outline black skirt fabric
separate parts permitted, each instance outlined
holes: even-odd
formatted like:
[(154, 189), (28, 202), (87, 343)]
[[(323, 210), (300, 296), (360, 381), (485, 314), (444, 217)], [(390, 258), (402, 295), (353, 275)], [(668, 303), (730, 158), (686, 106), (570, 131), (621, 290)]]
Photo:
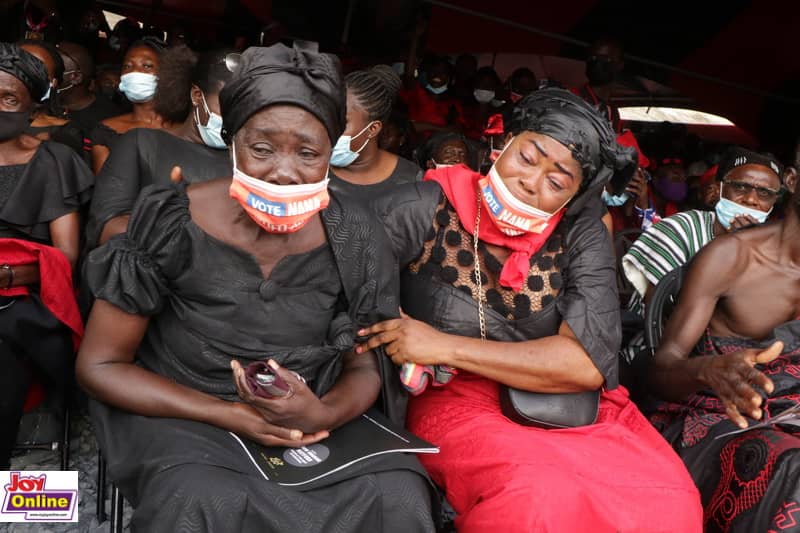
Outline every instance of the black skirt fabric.
[[(322, 395), (334, 384), (341, 369), (342, 352), (352, 348), (355, 329), (398, 315), (397, 270), (389, 245), (374, 216), (333, 196), (322, 216), (329, 243), (309, 252), (284, 258), (266, 280), (251, 255), (210, 237), (191, 221), (185, 186), (146, 188), (133, 211), (127, 234), (119, 235), (90, 254), (87, 264), (88, 283), (97, 298), (106, 300), (127, 312), (152, 317), (137, 355), (138, 364), (179, 383), (227, 400), (237, 400), (229, 364), (232, 356), (244, 364), (269, 357), (303, 376), (317, 395)], [(303, 493), (276, 485), (253, 473), (253, 468), (227, 432), (198, 422), (142, 417), (95, 403), (92, 414), (101, 447), (109, 463), (110, 475), (135, 505), (134, 526), (142, 531), (432, 531), (430, 500), (426, 476), (415, 457), (395, 454), (366, 462), (336, 478), (326, 478)], [(396, 423), (404, 420), (405, 397), (401, 390), (397, 371), (388, 358), (380, 356), (383, 385), (380, 406)]]

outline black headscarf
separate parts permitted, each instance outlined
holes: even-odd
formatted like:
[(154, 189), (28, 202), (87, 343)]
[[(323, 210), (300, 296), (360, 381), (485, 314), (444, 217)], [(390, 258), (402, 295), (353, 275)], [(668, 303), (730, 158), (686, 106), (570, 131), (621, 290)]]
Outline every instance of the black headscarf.
[(566, 214), (574, 215), (592, 198), (599, 197), (602, 189), (613, 178), (612, 186), (618, 182), (624, 187), (636, 169), (637, 154), (634, 149), (617, 144), (615, 135), (607, 119), (582, 99), (568, 91), (556, 88), (547, 88), (533, 92), (518, 102), (512, 111), (511, 130), (515, 135), (523, 131), (531, 131), (548, 136), (567, 147), (581, 167), (584, 178), (580, 192), (571, 202)]
[(741, 147), (733, 147), (727, 150), (720, 163), (717, 171), (716, 178), (718, 181), (722, 181), (728, 173), (738, 166), (749, 164), (761, 165), (772, 171), (777, 175), (781, 184), (783, 180), (783, 165), (772, 154), (755, 152)]
[(31, 98), (35, 102), (39, 102), (46, 93), (49, 85), (48, 74), (45, 65), (36, 57), (22, 49), (16, 44), (0, 42), (0, 70), (8, 73), (20, 80), (27, 88)]
[(222, 136), (229, 144), (233, 136), (252, 115), (264, 107), (275, 104), (292, 104), (307, 110), (323, 123), (333, 145), (344, 131), (346, 123), (346, 94), (339, 59), (332, 55), (294, 49), (280, 43), (269, 47), (250, 47), (240, 56), (233, 80), (226, 84), (219, 97), (223, 122)]

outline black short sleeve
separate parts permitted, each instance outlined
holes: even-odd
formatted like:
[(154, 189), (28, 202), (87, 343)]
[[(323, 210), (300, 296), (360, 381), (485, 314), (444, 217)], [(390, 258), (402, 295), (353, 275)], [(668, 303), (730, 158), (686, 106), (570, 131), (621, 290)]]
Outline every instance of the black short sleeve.
[(190, 240), (186, 232), (186, 225), (190, 221), (189, 202), (183, 186), (177, 187), (150, 186), (144, 190), (133, 211), (127, 233), (116, 236), (88, 255), (85, 270), (87, 284), (96, 298), (105, 300), (131, 314), (150, 315), (158, 314), (162, 308), (164, 300), (170, 293), (170, 281), (176, 277), (186, 268), (190, 255)]
[(443, 193), (438, 183), (429, 181), (399, 186), (373, 206), (382, 222), (390, 239), (401, 270), (421, 255), (425, 241), (425, 236), (431, 228), (436, 209), (442, 199)]
[(563, 278), (564, 290), (557, 300), (558, 310), (605, 379), (607, 389), (614, 389), (618, 384), (618, 362), (617, 355), (621, 342), (621, 325), (616, 280), (615, 261), (610, 236), (599, 218), (593, 213), (583, 213), (570, 229), (566, 238), (566, 252), (568, 256), (568, 266)]

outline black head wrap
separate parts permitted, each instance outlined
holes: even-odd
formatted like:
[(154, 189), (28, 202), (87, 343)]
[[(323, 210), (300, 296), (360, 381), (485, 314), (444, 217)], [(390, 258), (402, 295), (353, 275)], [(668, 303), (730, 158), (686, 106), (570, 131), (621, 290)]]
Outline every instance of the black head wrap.
[(275, 104), (293, 104), (305, 109), (319, 119), (326, 128), (332, 144), (336, 142), (346, 127), (346, 93), (339, 60), (333, 55), (294, 49), (279, 43), (269, 47), (250, 47), (241, 55), (232, 81), (226, 84), (219, 97), (223, 122), (222, 136), (229, 144), (233, 136), (252, 115), (264, 107)]
[(16, 44), (0, 42), (0, 70), (8, 73), (20, 80), (27, 88), (31, 98), (35, 102), (39, 102), (46, 93), (49, 86), (48, 74), (45, 65), (36, 57), (22, 49)]
[(574, 215), (592, 198), (599, 197), (602, 189), (613, 177), (612, 188), (617, 189), (623, 188), (636, 169), (637, 153), (634, 149), (617, 144), (615, 135), (608, 120), (581, 98), (566, 90), (555, 88), (547, 88), (533, 92), (518, 102), (512, 111), (511, 132), (515, 135), (523, 131), (532, 131), (552, 138), (567, 147), (582, 169), (584, 180), (579, 193), (571, 202), (566, 214)]
[(741, 147), (732, 147), (726, 151), (719, 165), (716, 176), (717, 181), (722, 181), (730, 171), (739, 166), (750, 164), (760, 165), (766, 167), (771, 170), (777, 175), (780, 182), (782, 183), (783, 165), (772, 154), (755, 152)]

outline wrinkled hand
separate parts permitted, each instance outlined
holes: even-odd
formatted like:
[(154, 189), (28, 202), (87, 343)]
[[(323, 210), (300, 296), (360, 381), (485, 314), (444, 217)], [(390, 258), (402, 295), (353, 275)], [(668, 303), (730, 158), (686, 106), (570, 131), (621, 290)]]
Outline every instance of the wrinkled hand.
[(330, 417), (327, 406), (292, 372), (280, 366), (274, 360), (269, 360), (268, 365), (290, 386), (290, 393), (286, 396), (269, 399), (256, 396), (250, 388), (246, 380), (244, 368), (236, 360), (232, 360), (231, 365), (238, 394), (242, 400), (256, 409), (266, 422), (275, 425), (300, 430), (304, 433), (317, 435), (323, 433), (327, 434)]
[(754, 388), (758, 387), (769, 395), (773, 392), (774, 386), (771, 380), (761, 372), (753, 367), (757, 364), (764, 364), (772, 361), (780, 355), (784, 347), (782, 342), (778, 341), (765, 350), (751, 349), (746, 349), (730, 354), (709, 357), (705, 366), (700, 373), (700, 379), (711, 388), (723, 403), (730, 419), (743, 429), (749, 426), (743, 414), (759, 421), (763, 414), (761, 408), (762, 398)]
[(381, 322), (359, 331), (358, 335), (362, 337), (370, 336), (367, 341), (356, 346), (356, 353), (361, 354), (383, 345), (387, 354), (395, 364), (400, 365), (407, 362), (411, 362), (423, 365), (448, 364), (447, 360), (453, 349), (451, 343), (451, 336), (441, 332), (423, 322), (411, 318), (401, 312), (401, 318)]
[(320, 441), (330, 435), (327, 431), (322, 431), (311, 434), (305, 434), (299, 429), (292, 429), (268, 423), (254, 406), (244, 403), (235, 403), (231, 405), (235, 411), (234, 415), (229, 418), (229, 425), (225, 428), (243, 437), (266, 446), (302, 447)]
[(747, 214), (741, 214), (736, 216), (735, 216), (731, 222), (731, 224), (727, 231), (732, 232), (755, 225), (760, 224), (757, 220), (751, 216)]

